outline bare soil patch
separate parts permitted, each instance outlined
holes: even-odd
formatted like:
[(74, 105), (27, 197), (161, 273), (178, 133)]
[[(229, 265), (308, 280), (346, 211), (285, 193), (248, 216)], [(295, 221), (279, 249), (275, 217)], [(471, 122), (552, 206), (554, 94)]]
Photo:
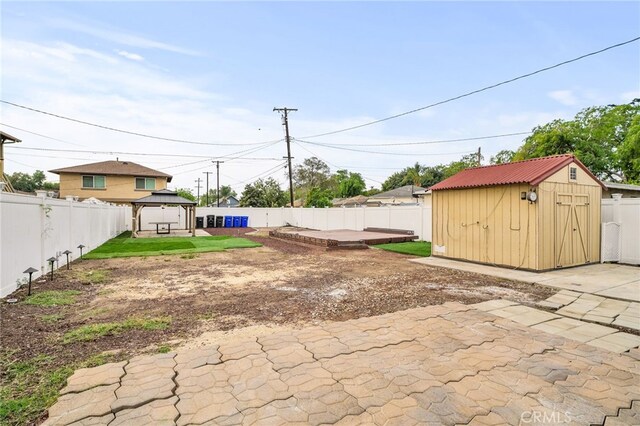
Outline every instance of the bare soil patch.
[[(34, 293), (49, 290), (76, 290), (80, 292), (74, 304), (61, 306), (46, 306), (0, 303), (1, 348), (17, 359), (28, 359), (44, 355), (53, 357), (49, 368), (71, 365), (109, 350), (112, 359), (120, 359), (168, 345), (172, 348), (204, 345), (245, 333), (263, 334), (289, 327), (298, 327), (322, 321), (338, 321), (453, 301), (472, 303), (504, 297), (527, 305), (554, 295), (554, 290), (529, 284), (412, 263), (408, 256), (375, 249), (355, 251), (332, 251), (251, 234), (254, 230), (247, 228), (244, 237), (262, 243), (264, 247), (199, 254), (195, 256), (164, 256), (92, 260), (72, 263), (72, 271), (59, 270), (54, 281), (38, 280), (33, 287)], [(63, 334), (85, 325), (115, 322), (131, 317), (142, 318), (171, 317), (170, 326), (163, 330), (134, 329), (88, 341), (63, 344)], [(92, 271), (105, 278), (96, 283), (85, 279)], [(26, 296), (26, 288), (11, 295), (21, 300)]]

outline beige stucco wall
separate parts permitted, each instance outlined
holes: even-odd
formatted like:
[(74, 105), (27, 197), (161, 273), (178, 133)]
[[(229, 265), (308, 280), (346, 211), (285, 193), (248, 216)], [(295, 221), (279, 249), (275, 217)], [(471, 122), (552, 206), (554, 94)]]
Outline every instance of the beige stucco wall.
[[(64, 198), (67, 196), (78, 196), (80, 200), (92, 197), (108, 202), (121, 203), (125, 203), (151, 194), (151, 190), (135, 190), (135, 176), (110, 175), (106, 175), (105, 182), (105, 189), (88, 189), (82, 188), (82, 174), (76, 174), (60, 173), (60, 198)], [(156, 185), (155, 190), (165, 189), (167, 185), (167, 177), (156, 177)]]

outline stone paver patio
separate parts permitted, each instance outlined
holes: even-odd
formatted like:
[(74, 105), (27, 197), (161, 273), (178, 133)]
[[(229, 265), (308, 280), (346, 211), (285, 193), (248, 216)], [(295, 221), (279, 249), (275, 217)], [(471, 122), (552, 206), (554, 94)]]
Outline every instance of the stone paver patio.
[[(47, 425), (80, 425), (299, 424), (463, 424), (480, 425), (541, 423), (535, 419), (557, 419), (570, 424), (627, 424), (639, 419), (640, 381), (640, 352), (636, 349), (620, 354), (541, 330), (537, 326), (567, 319), (545, 312), (526, 312), (507, 302), (493, 301), (473, 306), (451, 303), (274, 334), (203, 349), (133, 358), (129, 361), (76, 371), (56, 404), (50, 408)], [(524, 324), (485, 311), (510, 314)]]

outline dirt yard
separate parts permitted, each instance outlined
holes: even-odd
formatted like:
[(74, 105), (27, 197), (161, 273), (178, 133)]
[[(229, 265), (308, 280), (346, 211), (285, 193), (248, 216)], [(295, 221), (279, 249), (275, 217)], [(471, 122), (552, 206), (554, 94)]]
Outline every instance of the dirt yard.
[[(555, 291), (529, 284), (417, 264), (407, 261), (411, 257), (375, 249), (327, 252), (323, 249), (260, 236), (245, 236), (264, 245), (259, 248), (200, 254), (82, 261), (74, 263), (72, 271), (57, 271), (55, 281), (38, 282), (34, 287), (34, 293), (47, 290), (81, 290), (75, 304), (55, 307), (1, 304), (2, 347), (17, 349), (26, 357), (72, 349), (77, 356), (102, 350), (138, 351), (151, 345), (195, 338), (205, 332), (230, 330), (250, 326), (301, 326), (320, 321), (338, 321), (453, 301), (473, 303), (496, 298), (505, 298), (527, 304), (549, 297)], [(51, 344), (64, 332), (87, 324), (119, 321), (130, 316), (171, 317), (171, 326), (164, 330), (128, 332), (65, 346)], [(87, 285), (92, 273), (106, 273), (102, 282)], [(19, 290), (14, 296), (22, 299), (26, 290)], [(59, 315), (57, 321), (50, 321), (51, 315)]]
[[(0, 303), (0, 324), (3, 350), (13, 358), (23, 360), (46, 356), (50, 361), (46, 368), (74, 365), (106, 352), (110, 359), (119, 359), (139, 353), (210, 344), (222, 336), (247, 333), (260, 334), (284, 327), (298, 327), (322, 321), (338, 321), (453, 301), (473, 303), (496, 298), (505, 298), (527, 304), (549, 297), (555, 292), (539, 286), (415, 264), (407, 260), (411, 257), (375, 249), (328, 252), (321, 248), (300, 245), (263, 236), (245, 235), (264, 247), (202, 254), (83, 261), (74, 263), (71, 271), (57, 271), (55, 282), (39, 281), (34, 286), (35, 293), (51, 290), (77, 290), (75, 303), (62, 306), (48, 306)], [(167, 328), (142, 327), (118, 330), (85, 340), (69, 341), (68, 332), (86, 326), (121, 322), (128, 318), (169, 318)], [(22, 300), (26, 294), (24, 288), (13, 295)]]

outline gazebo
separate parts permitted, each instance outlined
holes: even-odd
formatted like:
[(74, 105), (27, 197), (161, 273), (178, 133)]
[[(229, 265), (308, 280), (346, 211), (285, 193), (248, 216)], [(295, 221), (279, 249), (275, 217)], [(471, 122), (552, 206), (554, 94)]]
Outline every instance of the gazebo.
[(4, 132), (0, 131), (0, 182), (4, 183), (6, 188), (4, 190), (8, 192), (14, 192), (11, 183), (7, 177), (4, 173), (4, 144), (18, 143), (22, 141), (21, 140)]
[(185, 229), (190, 231), (193, 237), (195, 234), (195, 220), (196, 202), (179, 196), (177, 192), (166, 189), (154, 191), (150, 195), (131, 202), (132, 206), (132, 237), (137, 239), (140, 226), (140, 222), (141, 212), (144, 207), (159, 207), (167, 205), (174, 205), (179, 206), (185, 209), (186, 217), (185, 221), (186, 225)]

